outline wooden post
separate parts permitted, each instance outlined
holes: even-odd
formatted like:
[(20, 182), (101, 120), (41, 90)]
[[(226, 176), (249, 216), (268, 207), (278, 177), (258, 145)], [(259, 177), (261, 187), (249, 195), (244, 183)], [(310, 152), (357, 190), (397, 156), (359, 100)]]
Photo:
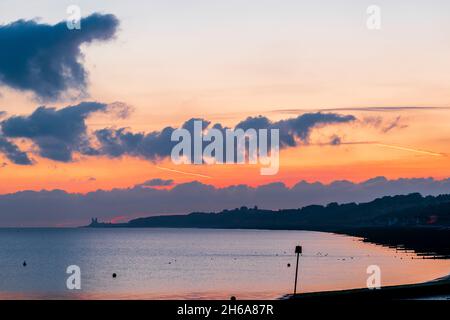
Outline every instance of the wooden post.
[(295, 278), (294, 291), (294, 295), (296, 295), (297, 287), (298, 272), (299, 256), (302, 252), (302, 247), (300, 246), (296, 246), (295, 251), (295, 252), (297, 255), (296, 267)]

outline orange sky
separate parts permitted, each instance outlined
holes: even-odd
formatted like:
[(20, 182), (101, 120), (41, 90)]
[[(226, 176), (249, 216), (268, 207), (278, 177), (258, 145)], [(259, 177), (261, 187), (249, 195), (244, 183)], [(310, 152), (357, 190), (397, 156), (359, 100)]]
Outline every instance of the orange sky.
[[(33, 156), (37, 163), (31, 166), (16, 166), (0, 156), (0, 194), (23, 190), (60, 189), (76, 192), (128, 187), (153, 178), (171, 178), (177, 183), (194, 180), (219, 186), (245, 183), (253, 186), (278, 180), (290, 185), (300, 180), (328, 182), (343, 179), (359, 181), (378, 176), (390, 178), (411, 177), (433, 177), (438, 179), (450, 177), (450, 108), (450, 80), (449, 11), (421, 2), (416, 2), (414, 12), (406, 11), (397, 3), (383, 3), (383, 12), (387, 12), (380, 31), (368, 31), (364, 19), (366, 6), (351, 1), (346, 4), (327, 3), (327, 10), (314, 2), (286, 2), (282, 7), (271, 2), (258, 3), (258, 11), (253, 4), (232, 1), (213, 6), (208, 2), (191, 6), (142, 3), (139, 9), (121, 2), (108, 2), (99, 7), (89, 1), (79, 1), (84, 16), (97, 11), (114, 13), (121, 22), (119, 33), (113, 42), (83, 46), (84, 65), (89, 75), (87, 99), (107, 103), (121, 101), (132, 106), (134, 111), (129, 118), (118, 120), (106, 115), (95, 114), (88, 121), (89, 130), (110, 127), (128, 127), (133, 131), (147, 132), (181, 124), (192, 117), (199, 117), (231, 126), (249, 116), (264, 115), (275, 121), (326, 108), (384, 107), (424, 107), (416, 110), (395, 108), (384, 112), (344, 110), (332, 112), (355, 115), (359, 120), (355, 123), (318, 128), (313, 131), (310, 145), (282, 150), (280, 172), (274, 176), (261, 176), (257, 166), (239, 165), (174, 165), (168, 159), (159, 164), (136, 158), (109, 159), (104, 157), (78, 157), (74, 163), (61, 163)], [(54, 23), (66, 19), (66, 3), (36, 5), (30, 10), (1, 10), (1, 23), (40, 17), (42, 22)], [(8, 115), (29, 114), (39, 105), (30, 94), (0, 86), (0, 111), (6, 111)], [(334, 133), (343, 138), (343, 144), (336, 146), (322, 146)], [(59, 108), (84, 100), (80, 98), (73, 100), (45, 104)], [(34, 149), (28, 142), (15, 141), (29, 151)], [(397, 119), (397, 126), (387, 132), (381, 132)], [(370, 119), (381, 118), (380, 127), (374, 127)]]
[[(61, 163), (33, 156), (37, 164), (30, 166), (17, 166), (9, 163), (0, 169), (0, 193), (8, 193), (23, 190), (59, 189), (82, 193), (99, 189), (127, 188), (153, 178), (173, 179), (177, 183), (195, 180), (218, 186), (226, 186), (236, 184), (246, 184), (254, 186), (266, 183), (281, 181), (290, 186), (301, 180), (310, 182), (319, 181), (327, 183), (336, 180), (347, 180), (358, 182), (377, 176), (384, 176), (391, 179), (413, 177), (433, 177), (437, 179), (448, 178), (450, 174), (450, 160), (448, 153), (450, 129), (447, 124), (450, 119), (450, 112), (443, 110), (436, 111), (421, 110), (417, 111), (402, 111), (398, 127), (386, 133), (380, 132), (380, 128), (373, 127), (361, 123), (336, 125), (315, 129), (311, 136), (311, 144), (282, 150), (280, 154), (280, 170), (276, 176), (260, 176), (259, 165), (175, 165), (168, 159), (154, 164), (147, 160), (129, 157), (118, 159), (110, 159), (103, 157), (78, 156), (74, 163)], [(343, 137), (343, 144), (336, 146), (322, 145), (333, 132)], [(398, 116), (399, 112), (381, 114), (387, 125)], [(358, 112), (357, 116), (360, 120), (369, 115), (373, 117), (372, 112)]]

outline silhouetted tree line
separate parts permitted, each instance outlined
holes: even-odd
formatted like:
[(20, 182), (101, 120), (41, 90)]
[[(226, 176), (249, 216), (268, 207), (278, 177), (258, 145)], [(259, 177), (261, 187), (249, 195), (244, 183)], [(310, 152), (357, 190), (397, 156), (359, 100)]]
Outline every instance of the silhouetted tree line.
[(244, 207), (213, 213), (196, 212), (185, 215), (175, 215), (157, 216), (135, 219), (123, 224), (91, 223), (91, 227), (149, 227), (182, 228), (229, 228), (252, 229), (269, 229), (316, 230), (331, 231), (349, 228), (374, 227), (446, 226), (450, 226), (450, 195), (430, 196), (424, 197), (417, 193), (406, 195), (386, 196), (367, 203), (348, 203), (344, 204), (332, 203), (325, 206), (319, 205), (312, 205), (296, 209), (270, 210), (260, 209), (256, 206), (252, 208)]

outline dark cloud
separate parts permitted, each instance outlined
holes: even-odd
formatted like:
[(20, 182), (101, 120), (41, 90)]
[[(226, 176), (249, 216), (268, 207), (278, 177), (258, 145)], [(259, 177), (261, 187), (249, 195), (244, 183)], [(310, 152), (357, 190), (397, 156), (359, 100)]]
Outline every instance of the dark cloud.
[(110, 191), (96, 191), (85, 194), (69, 193), (60, 190), (35, 192), (25, 191), (0, 196), (0, 226), (50, 226), (59, 224), (70, 225), (80, 225), (89, 223), (91, 217), (95, 216), (104, 221), (108, 221), (118, 216), (125, 216), (130, 219), (138, 217), (165, 214), (181, 214), (196, 211), (216, 211), (244, 206), (252, 207), (256, 204), (259, 208), (274, 209), (297, 208), (313, 204), (326, 204), (332, 202), (344, 203), (353, 202), (366, 202), (387, 195), (407, 194), (417, 192), (426, 195), (450, 194), (450, 179), (441, 180), (427, 179), (408, 179), (388, 180), (382, 176), (359, 183), (354, 183), (347, 181), (336, 181), (330, 184), (299, 182), (289, 189), (282, 183), (273, 183), (256, 187), (241, 185), (219, 188), (197, 182), (183, 183), (169, 189), (150, 188), (142, 186), (125, 189), (114, 189)]
[(292, 147), (296, 146), (300, 143), (308, 144), (311, 131), (315, 128), (327, 125), (352, 122), (357, 119), (352, 115), (343, 115), (332, 113), (323, 113), (319, 112), (317, 113), (306, 113), (293, 118), (272, 122), (267, 118), (262, 116), (256, 117), (250, 117), (240, 123), (235, 127), (240, 128), (245, 130), (250, 128), (259, 129), (280, 129), (280, 147)]
[[(29, 164), (23, 157), (27, 155), (15, 148), (18, 152), (14, 153), (14, 146), (10, 139), (21, 138), (29, 139), (36, 146), (38, 155), (55, 161), (68, 162), (72, 161), (74, 153), (90, 156), (107, 156), (113, 158), (124, 156), (138, 157), (156, 162), (170, 156), (173, 148), (178, 142), (170, 140), (175, 128), (171, 127), (166, 127), (161, 130), (148, 133), (139, 132), (135, 133), (125, 128), (116, 129), (108, 128), (97, 130), (91, 135), (85, 123), (87, 118), (94, 112), (106, 112), (117, 117), (127, 117), (131, 108), (125, 104), (119, 102), (108, 104), (93, 102), (83, 102), (77, 105), (58, 109), (41, 106), (28, 116), (12, 116), (0, 122), (4, 138), (3, 142), (4, 148), (0, 150), (13, 160)], [(357, 118), (353, 116), (328, 113), (307, 113), (294, 118), (273, 122), (265, 117), (250, 117), (238, 123), (235, 128), (244, 130), (251, 129), (279, 129), (280, 137), (280, 148), (292, 147), (302, 144), (308, 144), (311, 131), (315, 128), (327, 125), (352, 122)], [(208, 121), (200, 119), (190, 119), (181, 126), (193, 135), (195, 121), (202, 121), (202, 129), (215, 128), (224, 132), (227, 128), (220, 123), (212, 124)], [(223, 150), (226, 150), (226, 142), (224, 138)], [(22, 160), (16, 159), (20, 153)], [(209, 143), (204, 142), (203, 148)], [(235, 143), (235, 148), (239, 147)], [(271, 142), (269, 138), (269, 146)]]
[(98, 41), (106, 41), (113, 38), (119, 25), (118, 19), (112, 14), (93, 14), (81, 20), (81, 30), (69, 30), (65, 21), (54, 25), (42, 24), (32, 20), (19, 20), (6, 25), (0, 25), (0, 41), (1, 45), (0, 56), (0, 83), (21, 91), (32, 91), (39, 100), (52, 101), (59, 99), (70, 90), (77, 94), (84, 93), (86, 88), (87, 74), (82, 63), (83, 56), (80, 49), (80, 45)]
[(171, 186), (174, 184), (174, 180), (170, 179), (166, 179), (156, 178), (154, 179), (148, 180), (143, 183), (138, 185), (138, 186), (142, 187), (146, 187), (163, 186)]
[(1, 132), (0, 135), (0, 153), (3, 153), (7, 158), (7, 159), (16, 164), (23, 165), (29, 165), (33, 163), (26, 153), (20, 150), (17, 145), (1, 136)]
[(338, 135), (333, 135), (330, 139), (330, 140), (329, 144), (332, 145), (336, 146), (341, 144), (342, 142), (342, 141), (341, 137), (337, 136)]
[[(171, 142), (171, 135), (175, 128), (171, 127), (166, 127), (161, 131), (157, 131), (146, 134), (144, 133), (133, 133), (125, 128), (117, 129), (102, 129), (94, 132), (100, 145), (99, 154), (115, 157), (126, 155), (141, 157), (154, 161), (170, 156), (173, 147), (177, 142)], [(279, 129), (280, 135), (280, 148), (293, 147), (302, 143), (308, 145), (311, 131), (315, 128), (327, 125), (352, 122), (357, 119), (351, 115), (342, 115), (330, 113), (307, 113), (294, 118), (273, 122), (264, 116), (250, 117), (238, 123), (235, 128), (246, 130), (249, 129)], [(190, 119), (184, 123), (181, 127), (188, 130), (192, 134), (194, 130), (194, 121), (201, 120), (203, 129), (210, 128), (215, 128), (223, 131), (227, 128), (220, 123), (212, 124), (208, 120), (198, 119)]]
[(149, 133), (133, 133), (124, 128), (118, 129), (103, 129), (95, 131), (95, 135), (100, 145), (98, 150), (99, 154), (106, 155), (110, 157), (119, 157), (125, 155), (140, 157), (153, 161), (157, 161), (169, 156), (175, 143), (171, 141), (171, 135), (174, 129), (171, 127), (167, 127), (160, 131), (156, 131)]
[(58, 161), (66, 162), (71, 161), (73, 152), (79, 152), (83, 154), (92, 155), (97, 153), (90, 145), (85, 122), (86, 118), (93, 112), (108, 110), (108, 105), (96, 102), (83, 102), (77, 105), (67, 107), (62, 109), (48, 108), (44, 106), (37, 108), (30, 116), (14, 116), (6, 119), (0, 123), (4, 136), (8, 138), (26, 138), (31, 140), (38, 148), (39, 155), (43, 157)]

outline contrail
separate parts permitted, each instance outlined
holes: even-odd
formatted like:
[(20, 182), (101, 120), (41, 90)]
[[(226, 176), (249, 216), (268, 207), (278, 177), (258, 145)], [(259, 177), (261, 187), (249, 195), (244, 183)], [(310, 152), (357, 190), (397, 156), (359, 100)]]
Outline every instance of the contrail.
[(429, 155), (434, 156), (443, 156), (445, 155), (441, 153), (437, 153), (429, 151), (418, 149), (409, 148), (400, 146), (386, 144), (380, 143), (376, 143), (374, 144), (378, 146), (385, 147), (400, 150), (412, 152)]
[(446, 156), (446, 154), (429, 151), (420, 149), (406, 147), (395, 145), (393, 145), (382, 143), (375, 141), (355, 141), (351, 142), (342, 142), (339, 144), (344, 145), (350, 145), (365, 144), (374, 145), (382, 147), (390, 148), (394, 149), (399, 150), (423, 154), (434, 156)]
[(178, 173), (186, 175), (190, 175), (205, 178), (213, 178), (212, 176), (204, 175), (196, 173), (182, 171), (174, 169), (157, 166), (156, 167), (156, 168), (167, 171)]

